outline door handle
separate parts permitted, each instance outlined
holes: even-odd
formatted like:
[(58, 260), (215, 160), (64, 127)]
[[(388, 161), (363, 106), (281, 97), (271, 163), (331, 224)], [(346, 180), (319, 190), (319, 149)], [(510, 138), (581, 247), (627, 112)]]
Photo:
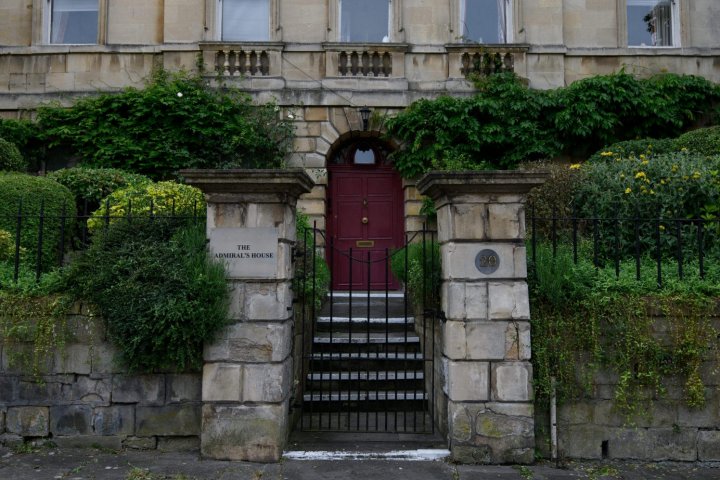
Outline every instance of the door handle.
[(363, 217), (362, 220), (361, 220), (363, 224), (368, 224), (369, 220), (368, 221), (368, 217)]

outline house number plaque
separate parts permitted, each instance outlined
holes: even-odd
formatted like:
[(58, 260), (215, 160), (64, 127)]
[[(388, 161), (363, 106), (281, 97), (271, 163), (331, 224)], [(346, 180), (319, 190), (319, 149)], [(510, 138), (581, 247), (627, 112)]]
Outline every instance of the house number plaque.
[(475, 266), (481, 273), (486, 274), (491, 274), (498, 270), (500, 263), (500, 258), (498, 254), (494, 250), (490, 249), (484, 249), (477, 254), (475, 258)]

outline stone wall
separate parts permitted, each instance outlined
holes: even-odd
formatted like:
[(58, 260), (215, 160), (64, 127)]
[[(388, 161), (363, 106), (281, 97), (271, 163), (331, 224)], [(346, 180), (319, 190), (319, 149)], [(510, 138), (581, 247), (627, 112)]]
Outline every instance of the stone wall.
[(15, 360), (14, 353), (29, 351), (30, 345), (8, 344), (0, 337), (2, 360), (0, 364), (0, 443), (8, 445), (32, 439), (47, 439), (62, 447), (85, 447), (96, 446), (115, 449), (123, 447), (168, 450), (199, 449), (201, 377), (199, 373), (132, 375), (126, 373), (113, 362), (115, 351), (107, 340), (102, 320), (88, 316), (88, 310), (77, 304), (68, 317), (70, 338), (67, 344), (44, 363), (45, 373), (39, 378), (35, 378)]
[[(614, 407), (614, 397), (618, 381), (617, 375), (606, 371), (598, 372), (594, 378), (594, 391), (591, 398), (562, 405), (558, 409), (558, 420), (559, 456), (567, 458), (600, 459), (633, 459), (649, 461), (720, 461), (720, 365), (716, 359), (708, 357), (701, 366), (701, 377), (705, 385), (706, 403), (705, 408), (695, 409), (686, 406), (683, 389), (683, 381), (678, 378), (666, 378), (667, 395), (654, 401), (646, 416), (627, 418)], [(545, 455), (549, 455), (549, 440), (550, 424), (547, 410), (542, 411), (538, 408), (536, 422), (537, 446)], [(664, 339), (669, 335), (669, 322), (656, 311), (653, 334)], [(714, 319), (715, 330), (720, 331), (720, 315)]]

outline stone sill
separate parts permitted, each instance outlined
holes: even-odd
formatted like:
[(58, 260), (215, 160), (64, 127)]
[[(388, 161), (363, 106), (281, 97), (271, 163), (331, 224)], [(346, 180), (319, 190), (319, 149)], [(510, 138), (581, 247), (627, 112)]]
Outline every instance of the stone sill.
[(327, 51), (335, 51), (339, 52), (346, 51), (355, 51), (357, 52), (369, 50), (388, 52), (408, 52), (411, 45), (403, 43), (347, 43), (327, 42), (322, 44), (323, 48)]
[(495, 53), (499, 52), (508, 53), (525, 53), (532, 47), (528, 44), (482, 44), (462, 43), (444, 44), (445, 49), (449, 52), (480, 52)]
[(566, 56), (570, 57), (581, 56), (658, 56), (686, 56), (690, 57), (701, 56), (720, 56), (720, 49), (716, 48), (687, 48), (665, 47), (624, 47), (622, 48), (577, 48), (567, 49)]
[(198, 45), (199, 49), (203, 51), (232, 50), (238, 49), (238, 47), (243, 50), (258, 50), (279, 51), (283, 51), (285, 47), (284, 42), (239, 42), (217, 41), (215, 42), (200, 42)]

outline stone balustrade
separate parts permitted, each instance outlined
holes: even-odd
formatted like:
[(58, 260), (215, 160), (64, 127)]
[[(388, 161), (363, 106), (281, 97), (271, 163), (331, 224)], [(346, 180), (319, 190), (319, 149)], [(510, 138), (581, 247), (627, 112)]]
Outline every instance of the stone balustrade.
[(407, 49), (407, 45), (395, 44), (325, 44), (327, 64), (326, 77), (353, 77), (358, 78), (369, 77), (401, 77), (405, 76), (404, 57)]
[(205, 70), (224, 77), (259, 77), (276, 76), (280, 74), (280, 68), (282, 45), (274, 43), (213, 44), (201, 44), (202, 53)]
[(451, 77), (459, 74), (463, 77), (473, 73), (486, 76), (506, 72), (515, 72), (516, 64), (524, 61), (525, 54), (530, 46), (522, 45), (494, 45), (490, 46), (480, 45), (466, 45), (445, 45), (448, 52), (450, 68), (449, 72)]

